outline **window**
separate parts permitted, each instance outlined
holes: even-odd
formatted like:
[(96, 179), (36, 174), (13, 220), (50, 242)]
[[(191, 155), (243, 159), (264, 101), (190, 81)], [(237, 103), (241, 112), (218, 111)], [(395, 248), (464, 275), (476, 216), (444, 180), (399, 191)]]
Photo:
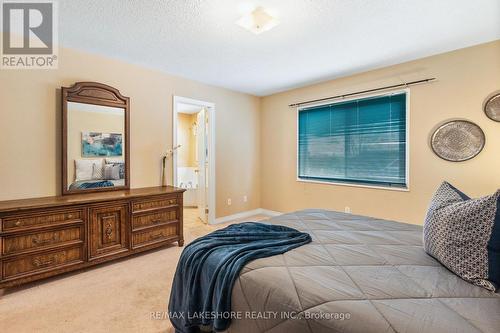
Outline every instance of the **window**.
[(302, 108), (298, 110), (298, 179), (302, 180), (402, 188), (407, 188), (407, 142), (406, 138), (407, 126), (406, 122), (407, 118), (406, 110), (407, 96), (406, 92), (393, 93), (395, 94), (365, 98), (330, 104)]

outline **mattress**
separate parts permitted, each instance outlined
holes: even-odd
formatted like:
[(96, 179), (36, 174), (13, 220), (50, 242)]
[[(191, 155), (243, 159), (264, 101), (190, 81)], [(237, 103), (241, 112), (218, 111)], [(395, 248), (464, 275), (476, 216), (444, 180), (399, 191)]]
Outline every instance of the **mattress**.
[(231, 333), (260, 332), (278, 333), (335, 332), (500, 332), (500, 295), (475, 286), (461, 279), (424, 252), (422, 245), (422, 226), (413, 225), (323, 210), (304, 210), (272, 218), (267, 222), (288, 226), (307, 232), (312, 236), (313, 242), (283, 254), (253, 261), (244, 267), (232, 290), (232, 323), (227, 332)]

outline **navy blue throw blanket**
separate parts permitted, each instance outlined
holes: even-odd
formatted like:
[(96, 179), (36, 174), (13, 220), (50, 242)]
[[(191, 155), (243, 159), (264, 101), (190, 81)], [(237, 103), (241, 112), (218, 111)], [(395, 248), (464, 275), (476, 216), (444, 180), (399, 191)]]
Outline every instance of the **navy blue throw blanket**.
[(80, 189), (88, 189), (106, 187), (113, 187), (114, 185), (112, 182), (108, 181), (100, 181), (98, 182), (88, 182), (82, 183), (77, 187)]
[(169, 305), (169, 317), (177, 333), (193, 333), (200, 332), (199, 326), (209, 326), (214, 331), (223, 331), (230, 325), (230, 316), (226, 316), (231, 310), (231, 299), (232, 289), (241, 269), (250, 261), (283, 253), (312, 241), (310, 235), (285, 226), (273, 225), (251, 222), (238, 224), (234, 224), (220, 230), (215, 231), (192, 242), (184, 249), (180, 258), (174, 278)]

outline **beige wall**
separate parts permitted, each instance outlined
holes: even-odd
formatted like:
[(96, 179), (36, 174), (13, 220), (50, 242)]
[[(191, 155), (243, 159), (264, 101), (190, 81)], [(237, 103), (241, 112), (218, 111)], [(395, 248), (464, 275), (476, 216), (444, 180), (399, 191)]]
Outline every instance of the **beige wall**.
[[(77, 108), (78, 103), (71, 103), (72, 107), (68, 107), (68, 135), (67, 142), (68, 156), (67, 163), (68, 177), (67, 181), (68, 187), (75, 181), (75, 159), (98, 159), (99, 157), (82, 158), (82, 132), (114, 133), (123, 135), (125, 123), (124, 111), (123, 115), (100, 112), (88, 112)], [(125, 154), (126, 150), (125, 143), (123, 139), (122, 148), (123, 156), (114, 156), (113, 159), (120, 159), (125, 160)]]
[[(482, 45), (327, 82), (262, 98), (261, 115), (261, 133), (262, 206), (267, 209), (286, 211), (316, 207), (344, 211), (345, 206), (349, 206), (354, 213), (421, 224), (430, 198), (441, 181), (447, 180), (471, 195), (478, 196), (490, 194), (500, 187), (500, 123), (489, 120), (482, 111), (482, 103), (490, 93), (500, 89), (500, 41)], [(410, 192), (405, 192), (296, 182), (296, 110), (288, 107), (291, 103), (420, 79), (436, 76), (437, 82), (412, 87), (410, 95)], [(456, 118), (468, 119), (478, 124), (486, 133), (486, 145), (482, 153), (472, 160), (459, 163), (447, 162), (434, 155), (429, 146), (429, 137), (437, 125), (447, 120)]]
[[(161, 185), (161, 156), (172, 144), (172, 95), (178, 95), (216, 103), (216, 153), (217, 201), (216, 216), (223, 216), (260, 207), (260, 173), (259, 169), (260, 143), (259, 98), (177, 77), (112, 59), (69, 49), (60, 49), (59, 70), (0, 70), (0, 131), (2, 138), (0, 142), (0, 200), (56, 195), (60, 193), (61, 183), (61, 125), (60, 86), (69, 86), (78, 81), (98, 81), (115, 87), (131, 99), (131, 186), (135, 188)], [(172, 180), (172, 161), (168, 160), (168, 178)], [(228, 197), (232, 198), (232, 206), (225, 206)], [(248, 202), (244, 203), (241, 197), (248, 195)]]
[(197, 118), (197, 114), (188, 114), (178, 113), (178, 122), (177, 133), (178, 139), (177, 143), (182, 146), (177, 150), (178, 157), (177, 162), (179, 167), (197, 167), (196, 154), (196, 137), (193, 131), (193, 124), (196, 123)]

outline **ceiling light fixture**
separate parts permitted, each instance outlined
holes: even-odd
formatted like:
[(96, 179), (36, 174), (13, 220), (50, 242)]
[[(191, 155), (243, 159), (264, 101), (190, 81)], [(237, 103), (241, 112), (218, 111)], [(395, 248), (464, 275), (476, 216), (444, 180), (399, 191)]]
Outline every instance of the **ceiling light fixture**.
[(279, 20), (269, 14), (265, 9), (261, 7), (257, 7), (251, 12), (245, 15), (238, 20), (236, 24), (242, 27), (255, 34), (259, 34), (263, 32), (267, 31), (271, 29), (279, 24)]

